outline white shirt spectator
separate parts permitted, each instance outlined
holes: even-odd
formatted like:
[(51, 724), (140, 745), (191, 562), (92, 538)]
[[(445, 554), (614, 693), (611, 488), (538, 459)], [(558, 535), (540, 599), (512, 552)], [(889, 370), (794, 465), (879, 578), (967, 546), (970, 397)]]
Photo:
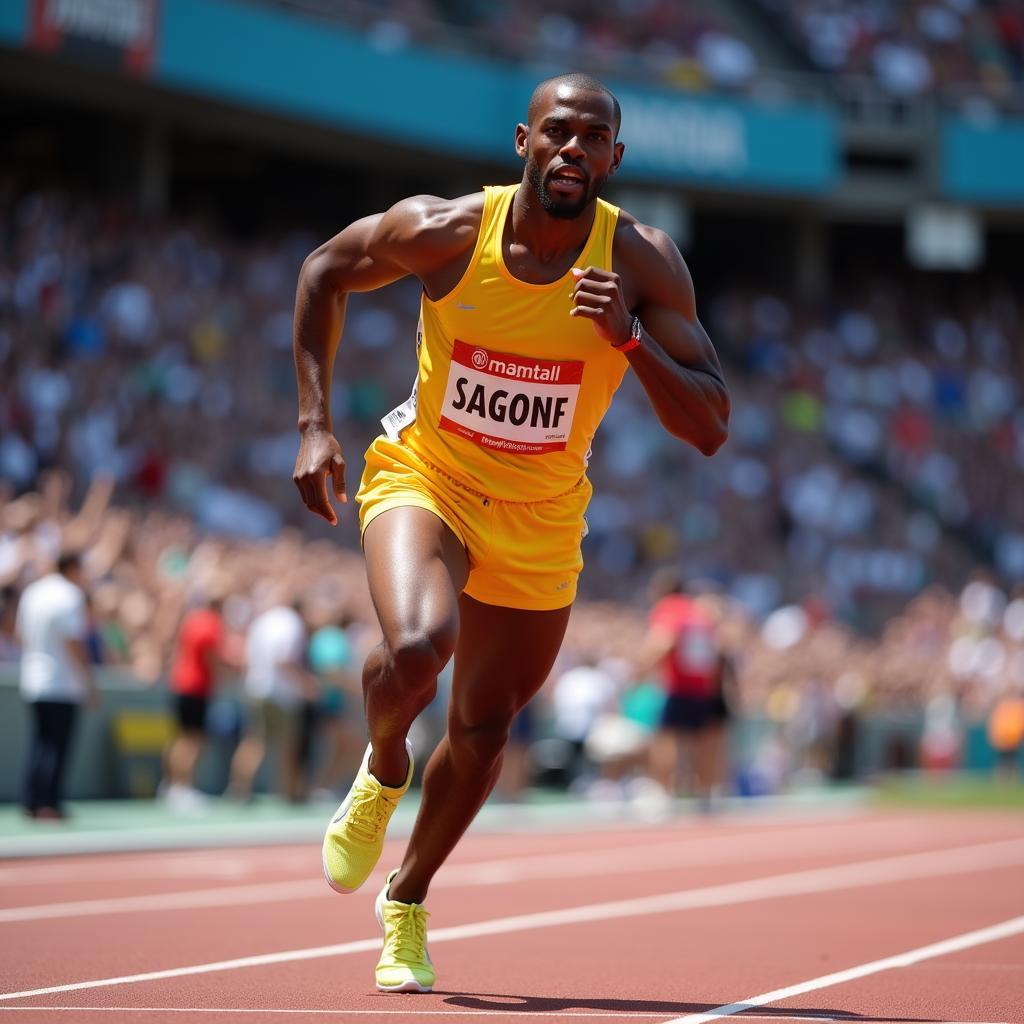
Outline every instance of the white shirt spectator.
[(22, 649), (21, 694), (27, 701), (61, 701), (79, 703), (86, 697), (86, 686), (80, 670), (67, 650), (66, 641), (71, 640), (85, 640), (87, 629), (85, 596), (79, 587), (58, 573), (53, 573), (29, 585), (21, 596), (16, 619), (16, 632)]
[(615, 681), (609, 673), (601, 668), (581, 665), (567, 671), (558, 678), (551, 695), (555, 732), (561, 738), (582, 743), (598, 716), (612, 705), (617, 695), (617, 687)]
[(299, 688), (291, 670), (302, 668), (308, 633), (303, 620), (293, 608), (276, 605), (252, 621), (246, 640), (246, 664), (245, 687), (247, 694), (254, 699), (269, 699), (286, 709), (294, 709), (300, 702)]

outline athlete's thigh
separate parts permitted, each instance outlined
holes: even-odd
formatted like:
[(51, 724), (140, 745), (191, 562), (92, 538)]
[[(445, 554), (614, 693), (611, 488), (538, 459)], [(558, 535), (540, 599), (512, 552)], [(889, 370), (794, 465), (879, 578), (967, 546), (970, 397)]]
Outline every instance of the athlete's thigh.
[(432, 512), (418, 506), (400, 506), (381, 512), (367, 525), (362, 538), (370, 593), (385, 637), (389, 641), (411, 634), (428, 634), (454, 625), (458, 620), (458, 599), (468, 575), (468, 560), (464, 547), (447, 524)]
[(553, 610), (539, 611), (515, 609), (485, 604), (463, 594), (459, 603), (461, 626), (456, 650), (451, 700), (452, 710), (468, 721), (483, 721), (493, 717), (510, 717), (525, 705), (547, 679), (561, 645), (569, 619), (571, 606)]

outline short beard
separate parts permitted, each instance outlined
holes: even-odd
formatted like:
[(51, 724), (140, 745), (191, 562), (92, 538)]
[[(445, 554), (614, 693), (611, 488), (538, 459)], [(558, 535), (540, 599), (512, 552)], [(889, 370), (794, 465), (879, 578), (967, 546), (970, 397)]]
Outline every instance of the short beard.
[(559, 200), (552, 196), (547, 188), (535, 159), (531, 155), (527, 159), (527, 178), (544, 211), (556, 219), (575, 220), (583, 213), (596, 197), (603, 181), (590, 183), (578, 200)]

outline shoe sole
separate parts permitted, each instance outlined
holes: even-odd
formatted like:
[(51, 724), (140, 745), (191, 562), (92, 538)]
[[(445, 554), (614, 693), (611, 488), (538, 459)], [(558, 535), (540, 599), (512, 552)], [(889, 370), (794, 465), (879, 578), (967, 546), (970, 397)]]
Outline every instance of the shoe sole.
[(398, 986), (391, 987), (382, 985), (378, 982), (375, 988), (379, 991), (393, 993), (417, 993), (428, 994), (432, 992), (432, 987), (425, 987), (414, 981), (407, 981)]
[(322, 850), (322, 866), (324, 877), (327, 883), (332, 890), (340, 894), (349, 894), (358, 890), (364, 883), (360, 883), (360, 885), (352, 888), (345, 887), (334, 881), (330, 875), (326, 859), (326, 852)]
[[(410, 979), (396, 986), (387, 986), (376, 982), (376, 989), (383, 992), (398, 993), (432, 993), (432, 986), (425, 986), (414, 979)], [(383, 888), (375, 901), (375, 914), (383, 936), (385, 929), (381, 909), (381, 903), (384, 892)], [(425, 944), (424, 951), (427, 957), (428, 962), (430, 962), (429, 949)]]
[[(322, 849), (322, 865), (324, 877), (331, 889), (340, 894), (349, 894), (361, 887), (362, 883), (358, 886), (350, 888), (341, 885), (332, 878), (328, 868), (326, 856), (326, 837)], [(337, 808), (326, 830), (329, 832), (331, 827), (339, 822), (347, 813), (352, 801), (352, 794), (350, 790), (342, 804)]]
[[(338, 883), (332, 878), (328, 868), (326, 857), (326, 840), (322, 850), (322, 868), (325, 880), (331, 889), (340, 894), (352, 894), (365, 884), (366, 878), (355, 887), (345, 887)], [(332, 816), (328, 826), (327, 831), (334, 825), (341, 821), (348, 812), (352, 799), (352, 793), (351, 788), (345, 799)], [(411, 744), (406, 739), (406, 747), (410, 761), (410, 768), (413, 763), (413, 752)]]

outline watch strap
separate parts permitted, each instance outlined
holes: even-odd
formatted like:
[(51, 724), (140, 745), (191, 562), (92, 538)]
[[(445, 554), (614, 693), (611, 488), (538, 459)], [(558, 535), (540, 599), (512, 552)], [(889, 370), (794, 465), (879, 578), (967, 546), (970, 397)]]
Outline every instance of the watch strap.
[(642, 326), (638, 316), (634, 316), (631, 327), (629, 338), (621, 344), (612, 346), (615, 350), (624, 353), (632, 350), (641, 344), (642, 332)]

